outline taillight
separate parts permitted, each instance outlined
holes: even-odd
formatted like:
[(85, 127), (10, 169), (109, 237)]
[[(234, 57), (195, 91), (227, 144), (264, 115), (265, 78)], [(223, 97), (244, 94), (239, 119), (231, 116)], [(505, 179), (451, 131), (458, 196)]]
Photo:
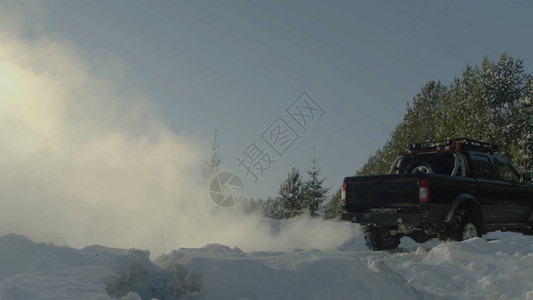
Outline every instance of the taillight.
[(430, 202), (429, 201), (430, 191), (429, 187), (429, 183), (427, 179), (420, 179), (419, 182), (419, 202), (424, 203)]
[(341, 195), (342, 203), (342, 204), (346, 204), (346, 183), (344, 180), (342, 187)]

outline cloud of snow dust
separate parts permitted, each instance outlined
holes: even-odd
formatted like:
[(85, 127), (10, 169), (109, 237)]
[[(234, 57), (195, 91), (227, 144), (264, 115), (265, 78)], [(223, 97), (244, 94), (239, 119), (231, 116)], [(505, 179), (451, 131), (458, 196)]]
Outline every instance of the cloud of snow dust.
[[(346, 224), (301, 218), (283, 223), (280, 231), (274, 232), (268, 221), (256, 215), (245, 215), (237, 209), (219, 209), (208, 198), (207, 187), (199, 182), (199, 162), (207, 153), (198, 143), (182, 133), (174, 132), (162, 122), (156, 105), (145, 97), (142, 92), (129, 85), (127, 78), (128, 71), (120, 59), (112, 56), (89, 59), (82, 56), (76, 46), (56, 35), (43, 35), (29, 37), (25, 33), (29, 27), (2, 26), (0, 33), (0, 236), (9, 233), (23, 234), (35, 240), (79, 247), (96, 244), (112, 247), (150, 249), (154, 256), (181, 247), (200, 247), (208, 243), (218, 243), (239, 247), (245, 251), (262, 250), (291, 250), (295, 248), (331, 249), (336, 247), (352, 236), (351, 228)], [(0, 8), (0, 19), (9, 20), (7, 11)]]

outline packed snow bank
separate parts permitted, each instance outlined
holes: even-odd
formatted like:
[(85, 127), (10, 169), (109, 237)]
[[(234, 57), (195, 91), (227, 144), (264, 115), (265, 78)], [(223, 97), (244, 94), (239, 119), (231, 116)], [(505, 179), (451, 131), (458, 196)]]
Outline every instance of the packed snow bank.
[(154, 263), (163, 267), (178, 266), (196, 274), (201, 274), (202, 284), (200, 297), (206, 299), (348, 299), (356, 297), (362, 299), (375, 299), (389, 297), (396, 299), (413, 299), (418, 294), (405, 283), (398, 280), (386, 272), (377, 272), (370, 269), (366, 255), (353, 255), (356, 253), (335, 251), (323, 252), (318, 250), (285, 252), (260, 252), (244, 253), (237, 249), (230, 249), (220, 245), (209, 245), (207, 249), (182, 249), (160, 257)]
[(533, 299), (533, 238), (511, 233), (488, 234), (487, 239), (476, 238), (465, 242), (443, 243), (433, 240), (423, 244), (416, 244), (412, 239), (403, 239), (400, 249), (388, 252), (373, 252), (366, 249), (362, 237), (356, 237), (341, 247), (345, 251), (326, 251), (260, 252), (244, 253), (240, 250), (218, 245), (212, 245), (199, 249), (181, 249), (156, 259), (155, 264), (163, 268), (179, 267), (201, 276), (201, 297), (207, 299), (267, 299), (271, 298), (292, 299), (346, 299), (350, 298), (371, 299), (525, 299)]
[(416, 259), (407, 258), (414, 254), (400, 254), (387, 260), (393, 271), (405, 278), (410, 286), (419, 291), (426, 293), (453, 299), (463, 298), (470, 299), (533, 299), (533, 237), (510, 233), (494, 233), (488, 235), (487, 239), (477, 238), (463, 242), (449, 243), (443, 243), (434, 248), (426, 254), (412, 256)]
[(111, 299), (111, 297), (133, 300), (138, 298), (147, 299), (164, 295), (173, 299), (178, 298), (187, 293), (185, 286), (177, 276), (169, 270), (163, 270), (154, 266), (149, 260), (147, 251), (114, 249), (98, 246), (92, 246), (79, 250), (66, 247), (59, 247), (49, 244), (35, 244), (23, 236), (13, 235), (6, 235), (0, 238), (0, 299)]
[(46, 244), (36, 244), (21, 236), (9, 235), (0, 238), (0, 299), (123, 299), (132, 300), (156, 298), (161, 299), (343, 299), (351, 298), (374, 299), (392, 298), (397, 299), (533, 299), (533, 237), (510, 233), (493, 233), (483, 237), (463, 242), (443, 243), (434, 240), (424, 244), (418, 244), (408, 238), (403, 239), (398, 250), (380, 252), (368, 251), (361, 236), (356, 236), (337, 250), (330, 251), (310, 250), (298, 250), (281, 252), (243, 252), (240, 248), (214, 244), (199, 248), (183, 248), (161, 256), (151, 263), (147, 251), (112, 249), (94, 245), (80, 250)]

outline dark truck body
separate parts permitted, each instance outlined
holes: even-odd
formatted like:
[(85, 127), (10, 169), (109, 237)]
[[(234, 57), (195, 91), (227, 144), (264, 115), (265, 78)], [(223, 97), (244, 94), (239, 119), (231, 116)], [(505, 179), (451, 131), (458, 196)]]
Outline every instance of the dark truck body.
[(368, 245), (374, 249), (384, 249), (396, 247), (401, 236), (409, 236), (421, 242), (433, 237), (457, 240), (470, 237), (463, 227), (474, 228), (476, 237), (488, 231), (501, 230), (512, 230), (530, 234), (533, 221), (533, 186), (529, 183), (531, 179), (530, 174), (519, 175), (505, 159), (493, 154), (497, 146), (471, 140), (461, 139), (419, 144), (415, 144), (408, 153), (403, 154), (394, 162), (389, 175), (346, 177), (343, 184), (343, 220), (363, 224)]

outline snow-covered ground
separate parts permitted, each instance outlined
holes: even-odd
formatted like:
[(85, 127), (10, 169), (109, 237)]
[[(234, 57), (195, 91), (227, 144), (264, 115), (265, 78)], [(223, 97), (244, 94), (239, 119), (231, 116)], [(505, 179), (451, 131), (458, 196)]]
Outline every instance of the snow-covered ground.
[(399, 249), (393, 251), (373, 252), (367, 250), (359, 233), (354, 238), (335, 251), (305, 250), (296, 249), (288, 252), (244, 252), (239, 249), (211, 243), (201, 248), (184, 248), (150, 261), (148, 251), (115, 249), (98, 246), (90, 246), (80, 250), (41, 243), (37, 244), (20, 235), (6, 235), (0, 238), (0, 299), (227, 299), (448, 299), (533, 299), (533, 237), (498, 232), (464, 242), (442, 243), (435, 240), (420, 245), (407, 238), (403, 239)]

